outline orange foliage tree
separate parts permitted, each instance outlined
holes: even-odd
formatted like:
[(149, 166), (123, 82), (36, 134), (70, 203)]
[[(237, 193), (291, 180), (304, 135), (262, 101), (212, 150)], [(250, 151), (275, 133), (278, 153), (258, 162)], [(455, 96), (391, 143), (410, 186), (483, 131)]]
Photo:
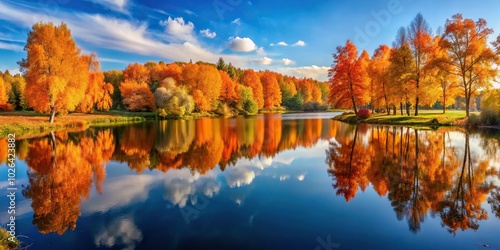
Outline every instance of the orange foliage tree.
[(260, 79), (258, 75), (254, 70), (248, 69), (249, 70), (245, 70), (241, 78), (241, 82), (242, 84), (251, 88), (253, 93), (254, 98), (257, 103), (259, 109), (263, 108), (264, 106), (264, 97), (262, 84)]
[(191, 63), (184, 66), (182, 73), (182, 79), (181, 84), (187, 87), (191, 93), (194, 99), (197, 109), (201, 111), (207, 111), (214, 110), (217, 106), (217, 100), (220, 95), (222, 83), (221, 77), (218, 71), (215, 67), (211, 65), (201, 64), (193, 64)]
[(450, 66), (450, 72), (457, 75), (460, 80), (460, 88), (463, 92), (463, 97), (465, 98), (466, 112), (468, 118), (472, 98), (480, 89), (491, 85), (491, 79), (499, 73), (494, 67), (495, 60), (499, 58), (487, 44), (489, 35), (493, 33), (493, 29), (487, 28), (486, 20), (480, 19), (475, 22), (470, 19), (464, 19), (461, 14), (457, 14), (446, 21), (445, 30), (441, 44), (442, 47), (448, 51), (448, 57), (441, 60), (442, 64)]
[(154, 110), (155, 106), (154, 96), (148, 87), (146, 83), (138, 83), (134, 80), (126, 80), (121, 83), (119, 88), (121, 93), (123, 102), (126, 106), (127, 110), (134, 111), (149, 111)]
[(75, 43), (67, 26), (63, 22), (60, 26), (55, 26), (51, 23), (37, 23), (32, 28), (29, 34), (25, 48), (28, 58), (21, 60), (20, 65), (25, 75), (26, 82), (25, 95), (29, 106), (33, 108), (37, 111), (46, 113), (52, 111), (50, 122), (53, 122), (54, 116), (56, 112), (64, 113), (74, 110), (83, 98), (87, 87), (88, 77), (87, 65), (80, 55), (80, 50)]
[(97, 59), (97, 55), (94, 53), (88, 56), (86, 55), (82, 57), (87, 63), (88, 67), (89, 77), (87, 88), (85, 96), (80, 103), (76, 109), (81, 112), (88, 113), (92, 112), (95, 106), (100, 110), (109, 110), (112, 105), (112, 100), (111, 95), (113, 94), (114, 88), (112, 84), (104, 82), (104, 74), (100, 70), (100, 65)]
[(222, 82), (220, 95), (219, 99), (225, 103), (229, 104), (230, 105), (234, 105), (239, 101), (238, 90), (238, 83), (236, 82), (231, 78), (227, 72), (220, 70), (219, 69), (219, 73), (221, 77)]
[(264, 98), (264, 108), (268, 109), (272, 109), (276, 107), (279, 107), (281, 103), (282, 96), (279, 84), (275, 76), (275, 74), (269, 71), (266, 71), (262, 73), (260, 78), (263, 90)]
[(333, 54), (334, 62), (329, 72), (330, 84), (330, 94), (329, 101), (334, 107), (347, 108), (353, 108), (356, 114), (358, 105), (364, 105), (368, 103), (369, 99), (369, 94), (367, 90), (369, 84), (366, 70), (369, 59), (369, 54), (365, 51), (358, 58), (358, 52), (356, 47), (352, 42), (348, 40), (345, 46), (341, 46), (337, 47), (337, 53)]
[(0, 111), (8, 111), (12, 110), (13, 106), (6, 101), (8, 101), (8, 97), (5, 83), (2, 77), (0, 77)]

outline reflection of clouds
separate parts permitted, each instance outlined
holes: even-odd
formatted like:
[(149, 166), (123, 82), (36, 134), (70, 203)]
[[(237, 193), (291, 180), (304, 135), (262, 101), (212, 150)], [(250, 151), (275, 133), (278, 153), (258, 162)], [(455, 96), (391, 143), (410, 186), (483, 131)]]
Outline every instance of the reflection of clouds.
[(188, 169), (181, 169), (167, 172), (163, 182), (165, 189), (164, 198), (168, 200), (173, 204), (182, 207), (186, 206), (188, 200), (190, 200), (192, 204), (196, 204), (197, 200), (196, 192), (199, 192), (208, 197), (211, 197), (219, 192), (220, 188), (220, 184), (216, 182), (216, 174), (213, 170), (204, 175), (194, 174), (193, 176)]
[(284, 181), (288, 179), (289, 179), (290, 176), (288, 175), (282, 175), (281, 177), (280, 175), (280, 179), (279, 177), (280, 181)]
[(103, 191), (102, 195), (92, 197), (89, 201), (84, 201), (80, 208), (82, 212), (86, 213), (101, 212), (105, 212), (113, 208), (118, 207), (125, 206), (135, 202), (143, 201), (147, 199), (150, 187), (154, 182), (157, 177), (150, 175), (130, 175), (126, 176), (111, 179), (103, 184)]
[(299, 175), (298, 174), (297, 179), (299, 181), (303, 181), (305, 179), (306, 173), (304, 173)]
[(137, 244), (142, 240), (143, 236), (141, 231), (136, 226), (131, 218), (124, 218), (113, 221), (107, 228), (101, 230), (101, 232), (96, 236), (94, 241), (97, 246), (103, 245), (109, 247), (113, 247), (117, 245), (125, 245), (124, 249), (134, 249)]
[(228, 169), (227, 170), (226, 175), (226, 179), (227, 183), (230, 188), (239, 187), (251, 184), (254, 179), (256, 175), (254, 171), (248, 166), (236, 166), (236, 167)]
[[(165, 173), (156, 172), (152, 175), (145, 174), (139, 175), (133, 174), (107, 179), (103, 186), (103, 195), (93, 195), (90, 199), (83, 202), (80, 208), (83, 213), (105, 212), (118, 207), (127, 206), (132, 203), (145, 201), (148, 197), (150, 191), (153, 186), (161, 185), (164, 189), (163, 197), (175, 206), (184, 207), (189, 202), (194, 205), (198, 199), (197, 194), (202, 194), (207, 197), (212, 197), (221, 191), (221, 183), (217, 181), (218, 177), (223, 177), (230, 188), (240, 187), (250, 185), (257, 176), (267, 169), (271, 168), (275, 169), (284, 166), (291, 165), (296, 159), (306, 159), (319, 157), (324, 158), (324, 152), (328, 146), (328, 141), (324, 140), (320, 140), (312, 149), (300, 148), (293, 150), (284, 151), (272, 157), (256, 157), (252, 159), (242, 159), (238, 160), (234, 167), (227, 168), (223, 173), (218, 169), (214, 169), (209, 171), (204, 175), (197, 174), (193, 175), (188, 168), (176, 169), (172, 169)], [(272, 178), (278, 178), (283, 181), (297, 175), (289, 173), (283, 173)], [(295, 177), (300, 181), (304, 180), (305, 173)], [(240, 199), (239, 204), (243, 201)]]

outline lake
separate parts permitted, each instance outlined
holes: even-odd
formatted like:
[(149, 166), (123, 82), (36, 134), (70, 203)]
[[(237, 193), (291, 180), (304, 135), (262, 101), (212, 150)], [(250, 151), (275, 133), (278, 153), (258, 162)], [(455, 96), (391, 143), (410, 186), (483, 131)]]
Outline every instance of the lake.
[[(152, 122), (122, 126), (93, 128), (83, 131), (63, 132), (16, 141), (16, 232), (26, 244), (32, 244), (29, 249), (309, 249), (465, 249), (500, 248), (500, 131), (491, 130), (469, 131), (460, 128), (416, 129), (401, 126), (351, 125), (331, 120), (335, 113), (263, 115), (246, 118), (216, 119)], [(6, 157), (7, 140), (0, 141), (3, 162), (0, 168), (0, 183), (5, 194), (8, 187)], [(4, 194), (0, 200), (2, 226), (8, 222), (8, 198)]]

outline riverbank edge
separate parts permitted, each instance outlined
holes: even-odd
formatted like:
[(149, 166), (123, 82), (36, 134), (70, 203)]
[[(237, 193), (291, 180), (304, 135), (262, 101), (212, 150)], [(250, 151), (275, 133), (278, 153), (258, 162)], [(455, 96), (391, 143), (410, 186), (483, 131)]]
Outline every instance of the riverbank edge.
[[(481, 128), (500, 129), (500, 126), (496, 126), (476, 125), (474, 126), (468, 125), (466, 117), (461, 117), (457, 118), (453, 117), (442, 118), (430, 117), (430, 118), (410, 116), (408, 117), (399, 117), (389, 116), (385, 114), (381, 115), (376, 115), (365, 119), (359, 118), (354, 114), (342, 114), (331, 118), (331, 119), (352, 124), (364, 124), (387, 125), (393, 125), (415, 127), (426, 127), (430, 128), (441, 127), (454, 127), (477, 128)], [(413, 119), (419, 119), (423, 121), (407, 121)], [(405, 118), (407, 119), (400, 119)], [(399, 119), (401, 120), (394, 120)]]
[[(156, 112), (139, 112), (117, 111), (98, 112), (91, 114), (82, 114), (74, 113), (62, 116), (56, 116), (54, 123), (48, 123), (49, 115), (39, 114), (35, 112), (27, 111), (29, 112), (10, 112), (0, 113), (0, 138), (5, 138), (10, 134), (14, 134), (18, 137), (27, 137), (34, 135), (46, 134), (63, 130), (78, 131), (84, 130), (92, 127), (113, 126), (140, 123), (148, 121), (163, 120), (174, 120), (159, 117)], [(205, 118), (229, 118), (239, 116), (237, 115), (221, 115), (207, 112), (205, 113), (194, 113), (178, 119), (187, 120)], [(282, 114), (309, 113), (318, 113), (316, 112), (311, 112), (287, 110), (285, 111), (263, 111), (255, 115), (270, 113)], [(339, 112), (342, 110), (332, 110), (322, 112)]]

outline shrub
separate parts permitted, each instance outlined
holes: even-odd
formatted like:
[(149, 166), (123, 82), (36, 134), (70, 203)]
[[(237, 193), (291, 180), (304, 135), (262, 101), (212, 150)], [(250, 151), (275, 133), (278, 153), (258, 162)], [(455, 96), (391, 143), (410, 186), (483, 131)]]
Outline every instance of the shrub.
[(302, 110), (307, 112), (316, 111), (318, 110), (319, 103), (318, 102), (310, 101), (311, 102), (307, 102), (302, 105)]
[(467, 120), (466, 125), (470, 127), (476, 127), (480, 125), (481, 125), (481, 120), (480, 116), (479, 116), (475, 114), (470, 114)]
[(283, 106), (284, 106), (289, 110), (301, 110), (302, 108), (303, 103), (302, 100), (299, 95), (295, 95), (295, 96), (288, 98), (284, 99), (283, 102)]
[(481, 102), (481, 107), (482, 107), (480, 115), (480, 117), (482, 124), (487, 125), (500, 125), (500, 90), (496, 89), (498, 90), (493, 90), (486, 93)]
[(0, 104), (0, 112), (5, 111), (12, 111), (13, 109), (13, 105), (12, 105), (8, 103), (2, 103), (4, 104)]
[(328, 105), (324, 104), (323, 105), (319, 105), (318, 107), (318, 111), (327, 111), (329, 107)]
[(359, 111), (358, 109), (357, 117), (361, 119), (365, 119), (369, 117), (370, 117), (371, 113), (370, 110), (366, 109), (360, 109)]

